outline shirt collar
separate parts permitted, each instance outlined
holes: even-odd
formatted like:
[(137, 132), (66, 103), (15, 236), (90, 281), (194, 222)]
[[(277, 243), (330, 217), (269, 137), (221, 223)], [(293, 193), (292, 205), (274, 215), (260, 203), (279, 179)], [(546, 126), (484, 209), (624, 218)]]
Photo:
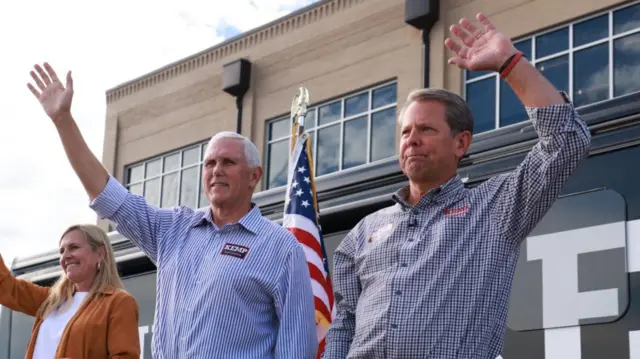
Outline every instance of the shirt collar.
[[(259, 221), (262, 217), (261, 212), (259, 208), (255, 202), (251, 202), (251, 208), (238, 222), (228, 225), (234, 225), (238, 224), (254, 234), (258, 234), (259, 225)], [(192, 227), (196, 227), (204, 223), (208, 223), (215, 226), (212, 215), (212, 212), (210, 208), (207, 208), (207, 210), (199, 212), (199, 216), (192, 222)]]
[[(464, 187), (462, 180), (458, 174), (457, 174), (439, 187), (433, 188), (426, 193), (415, 206), (416, 208), (421, 209), (426, 208), (429, 203), (433, 201), (440, 202), (452, 200), (456, 198), (461, 194)], [(414, 207), (407, 201), (409, 192), (409, 185), (407, 185), (395, 192), (392, 196), (393, 200), (404, 209), (409, 209)]]

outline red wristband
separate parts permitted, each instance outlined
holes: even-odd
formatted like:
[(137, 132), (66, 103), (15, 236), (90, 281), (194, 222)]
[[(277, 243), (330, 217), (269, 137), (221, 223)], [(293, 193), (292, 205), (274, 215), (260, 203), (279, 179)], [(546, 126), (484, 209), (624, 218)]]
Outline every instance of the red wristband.
[(505, 65), (507, 66), (503, 66), (503, 70), (499, 73), (501, 78), (505, 78), (515, 66), (519, 61), (523, 55), (523, 53), (521, 52), (517, 52), (510, 60), (510, 62), (508, 59), (508, 64)]

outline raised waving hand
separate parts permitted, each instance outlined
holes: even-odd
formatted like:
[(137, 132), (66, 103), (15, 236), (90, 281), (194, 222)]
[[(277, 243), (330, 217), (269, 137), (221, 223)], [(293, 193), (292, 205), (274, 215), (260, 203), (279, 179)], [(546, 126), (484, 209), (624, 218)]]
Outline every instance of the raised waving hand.
[(36, 65), (30, 73), (36, 85), (31, 83), (27, 84), (28, 88), (38, 100), (46, 113), (54, 123), (68, 159), (91, 200), (95, 199), (102, 191), (110, 175), (100, 161), (91, 151), (85, 141), (71, 113), (71, 107), (74, 89), (70, 70), (66, 76), (66, 87), (62, 84), (53, 68), (46, 61), (42, 66)]
[(509, 37), (505, 36), (502, 32), (498, 31), (488, 18), (480, 12), (476, 17), (483, 26), (478, 26), (466, 18), (462, 18), (459, 22), (460, 25), (452, 25), (449, 29), (451, 33), (457, 37), (458, 42), (450, 38), (445, 39), (445, 46), (448, 48), (456, 55), (448, 60), (448, 64), (453, 64), (461, 68), (476, 71), (498, 71), (505, 61), (517, 51)]
[(46, 62), (44, 64), (44, 71), (41, 66), (36, 64), (30, 74), (34, 81), (37, 88), (31, 83), (28, 83), (27, 86), (40, 103), (48, 116), (55, 122), (60, 119), (63, 115), (69, 114), (71, 106), (73, 94), (73, 82), (70, 70), (66, 76), (66, 87), (62, 84), (53, 68)]

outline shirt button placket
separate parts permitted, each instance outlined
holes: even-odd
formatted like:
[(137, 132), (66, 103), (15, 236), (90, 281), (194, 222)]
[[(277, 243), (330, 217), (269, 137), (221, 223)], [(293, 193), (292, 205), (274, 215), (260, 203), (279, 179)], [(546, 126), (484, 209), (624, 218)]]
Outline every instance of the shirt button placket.
[(410, 242), (414, 235), (413, 231), (409, 231), (407, 240), (407, 243), (402, 243), (399, 248), (399, 255), (398, 257), (400, 269), (399, 272), (399, 279), (403, 279), (405, 275), (406, 269), (413, 261), (412, 251), (414, 246), (408, 243)]
[[(391, 284), (391, 295), (389, 308), (388, 315), (388, 327), (390, 331), (388, 334), (390, 338), (388, 342), (396, 342), (396, 333), (398, 326), (396, 322), (399, 318), (399, 310), (402, 306), (401, 298), (395, 293), (397, 292), (395, 289), (399, 280), (401, 276), (400, 269), (401, 265), (399, 265), (394, 275)], [(389, 350), (393, 348), (387, 347), (386, 349)]]
[(415, 236), (420, 232), (418, 230), (419, 228), (418, 213), (414, 208), (409, 214), (408, 220), (407, 223), (407, 240), (408, 242), (412, 242), (416, 240)]
[[(405, 285), (406, 273), (408, 268), (412, 261), (411, 255), (412, 247), (408, 242), (413, 242), (417, 233), (418, 225), (417, 214), (415, 211), (411, 211), (408, 218), (406, 237), (407, 243), (400, 246), (398, 260), (398, 270), (393, 282), (392, 303), (392, 308), (390, 318), (390, 333), (391, 342), (398, 342), (402, 334), (402, 328), (400, 328), (398, 323), (404, 316), (405, 301), (403, 289)], [(392, 351), (392, 348), (387, 349)]]
[[(406, 269), (408, 266), (403, 255), (403, 250), (400, 248), (400, 255), (398, 267), (399, 267), (393, 280), (392, 289), (391, 307), (389, 319), (389, 325), (390, 331), (389, 335), (391, 343), (398, 342), (399, 338), (401, 335), (401, 330), (398, 323), (402, 320), (403, 316), (404, 300), (401, 289), (403, 286)], [(387, 350), (393, 350), (393, 347), (388, 347)]]

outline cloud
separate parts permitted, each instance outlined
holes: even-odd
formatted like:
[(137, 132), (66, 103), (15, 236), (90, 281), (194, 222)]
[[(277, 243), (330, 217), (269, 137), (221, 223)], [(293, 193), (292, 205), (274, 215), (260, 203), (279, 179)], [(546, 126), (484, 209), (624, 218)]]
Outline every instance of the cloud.
[(68, 226), (76, 222), (95, 223), (96, 215), (88, 208), (88, 198), (70, 166), (53, 125), (25, 85), (30, 79), (29, 72), (35, 63), (50, 62), (62, 79), (68, 70), (73, 71), (75, 94), (72, 110), (80, 128), (92, 151), (101, 159), (105, 116), (105, 91), (113, 87), (221, 42), (226, 38), (262, 25), (312, 2), (289, 0), (187, 0), (182, 2), (165, 0), (90, 2), (75, 0), (46, 1), (36, 0), (28, 2), (15, 2), (0, 11), (0, 31), (3, 35), (3, 54), (0, 63), (3, 73), (0, 106), (4, 111), (0, 124), (0, 209), (0, 253), (8, 264), (14, 256), (31, 255), (56, 248), (60, 233)]
[(234, 26), (229, 24), (223, 19), (221, 19), (218, 24), (216, 28), (216, 34), (224, 38), (230, 38), (234, 37), (242, 32), (241, 30)]

